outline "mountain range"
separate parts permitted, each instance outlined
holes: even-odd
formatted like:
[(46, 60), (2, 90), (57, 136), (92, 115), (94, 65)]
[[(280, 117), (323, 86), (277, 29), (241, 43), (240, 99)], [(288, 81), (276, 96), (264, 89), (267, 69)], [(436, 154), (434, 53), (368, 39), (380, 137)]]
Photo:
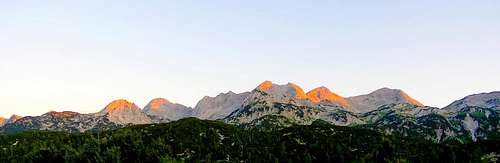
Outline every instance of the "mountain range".
[(44, 130), (78, 132), (109, 130), (137, 124), (164, 123), (190, 117), (195, 117), (200, 119), (217, 120), (243, 127), (256, 127), (265, 130), (274, 130), (297, 124), (310, 124), (318, 120), (337, 125), (372, 129), (384, 133), (420, 137), (437, 142), (453, 141), (466, 142), (497, 138), (500, 132), (500, 92), (494, 92), (471, 95), (458, 100), (443, 108), (426, 106), (399, 89), (381, 88), (368, 94), (351, 97), (344, 97), (333, 92), (325, 87), (319, 87), (307, 92), (297, 85), (292, 83), (281, 85), (269, 81), (265, 81), (249, 92), (237, 93), (232, 92), (222, 93), (214, 97), (203, 97), (194, 108), (175, 103), (163, 98), (154, 99), (142, 109), (135, 104), (123, 99), (113, 101), (96, 113), (84, 114), (69, 111), (59, 112), (52, 111), (39, 116), (29, 116), (25, 117), (13, 116), (8, 119), (0, 118), (0, 132), (9, 133), (30, 130)]

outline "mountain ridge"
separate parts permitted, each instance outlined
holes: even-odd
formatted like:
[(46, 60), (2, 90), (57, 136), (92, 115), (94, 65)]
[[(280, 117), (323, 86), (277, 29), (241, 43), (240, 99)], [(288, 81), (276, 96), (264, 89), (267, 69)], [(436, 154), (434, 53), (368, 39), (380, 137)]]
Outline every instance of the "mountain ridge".
[(436, 142), (450, 141), (456, 139), (463, 142), (483, 140), (496, 137), (500, 131), (500, 110), (499, 106), (500, 92), (482, 93), (468, 96), (454, 102), (445, 108), (428, 107), (411, 97), (400, 89), (381, 88), (368, 94), (344, 98), (323, 86), (315, 88), (305, 93), (301, 87), (292, 83), (280, 85), (265, 80), (250, 92), (236, 93), (230, 91), (226, 93), (221, 93), (214, 97), (204, 96), (194, 108), (172, 102), (164, 98), (154, 98), (142, 109), (132, 102), (124, 99), (115, 100), (111, 102), (99, 112), (87, 114), (82, 114), (70, 111), (57, 112), (51, 111), (39, 116), (30, 116), (19, 119), (18, 115), (13, 117), (14, 123), (4, 123), (0, 130), (5, 132), (35, 129), (42, 130), (73, 131), (97, 131), (118, 128), (130, 125), (140, 124), (165, 123), (189, 117), (211, 120), (218, 120), (228, 123), (246, 127), (258, 127), (262, 125), (269, 125), (279, 127), (285, 127), (294, 124), (309, 125), (318, 119), (339, 126), (354, 126), (373, 129), (387, 134), (412, 135), (417, 135)]

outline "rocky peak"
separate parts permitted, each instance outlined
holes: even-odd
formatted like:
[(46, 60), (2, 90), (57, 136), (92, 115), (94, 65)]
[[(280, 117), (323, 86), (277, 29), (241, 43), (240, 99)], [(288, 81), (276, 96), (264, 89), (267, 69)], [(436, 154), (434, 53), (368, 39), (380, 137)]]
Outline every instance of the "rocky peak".
[(480, 107), (485, 108), (500, 108), (500, 91), (495, 91), (497, 92), (484, 93), (476, 94), (467, 96), (460, 100), (455, 101), (451, 104), (445, 107), (444, 109), (448, 110), (452, 110), (464, 108), (470, 106)]
[(349, 104), (347, 100), (343, 97), (336, 94), (332, 92), (327, 88), (323, 86), (314, 89), (310, 91), (306, 94), (309, 100), (310, 100), (314, 103), (318, 103), (322, 101), (329, 101), (338, 103), (342, 106), (346, 107), (350, 105)]
[(144, 124), (151, 123), (151, 119), (144, 114), (144, 113), (137, 105), (133, 103), (123, 99), (119, 99), (112, 102), (107, 105), (103, 110), (98, 113), (101, 114), (105, 114), (107, 115), (109, 120), (118, 124)]
[(101, 112), (111, 113), (114, 112), (121, 111), (125, 109), (140, 109), (137, 105), (124, 99), (121, 99), (113, 101), (106, 106)]
[(8, 119), (6, 123), (14, 123), (18, 120), (22, 118), (23, 118), (23, 117), (15, 114), (13, 115)]
[(263, 90), (264, 91), (269, 89), (275, 85), (275, 83), (274, 85), (271, 81), (267, 81), (267, 80), (263, 82), (255, 89)]
[(392, 89), (385, 87), (370, 93), (370, 95), (378, 97), (385, 97), (394, 98), (392, 99), (396, 102), (394, 103), (406, 103), (411, 104), (417, 106), (424, 106), (423, 104), (411, 97), (403, 91), (399, 89)]
[(143, 109), (146, 114), (151, 116), (154, 117), (157, 122), (166, 122), (174, 120), (176, 120), (190, 116), (192, 112), (192, 108), (190, 108), (180, 104), (173, 103), (163, 98), (157, 98), (152, 100), (146, 105), (144, 109)]
[(6, 124), (7, 120), (6, 118), (0, 117), (0, 127), (4, 126)]
[(423, 104), (409, 96), (403, 91), (398, 89), (382, 88), (369, 94), (352, 97), (347, 98), (347, 100), (350, 104), (353, 111), (358, 112), (366, 112), (374, 110), (381, 106), (389, 104), (393, 104), (406, 103), (411, 104), (417, 106), (424, 106)]
[(273, 83), (269, 81), (264, 81), (266, 82), (261, 83), (256, 89), (267, 93), (273, 96), (280, 97), (290, 97), (298, 99), (307, 99), (307, 97), (305, 93), (302, 88), (297, 85), (292, 83), (288, 83), (285, 85), (278, 85)]
[(158, 109), (165, 105), (170, 104), (171, 104), (171, 102), (164, 98), (157, 98), (152, 100), (147, 104), (148, 105), (144, 108), (148, 108), (154, 110), (154, 109)]

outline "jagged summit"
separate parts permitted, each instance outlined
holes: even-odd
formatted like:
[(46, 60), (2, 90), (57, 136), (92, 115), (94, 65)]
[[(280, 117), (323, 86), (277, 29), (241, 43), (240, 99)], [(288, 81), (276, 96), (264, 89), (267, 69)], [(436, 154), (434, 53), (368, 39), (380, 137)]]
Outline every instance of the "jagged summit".
[(288, 83), (285, 85), (281, 85), (275, 84), (270, 81), (265, 81), (259, 85), (256, 89), (265, 92), (274, 96), (281, 97), (287, 96), (299, 99), (307, 99), (307, 97), (305, 93), (301, 87), (293, 83)]
[(318, 103), (322, 101), (329, 101), (336, 102), (340, 104), (345, 107), (348, 107), (349, 105), (348, 101), (343, 97), (336, 94), (332, 92), (327, 88), (323, 86), (322, 86), (312, 90), (307, 93), (306, 94), (309, 100), (310, 100), (315, 103)]

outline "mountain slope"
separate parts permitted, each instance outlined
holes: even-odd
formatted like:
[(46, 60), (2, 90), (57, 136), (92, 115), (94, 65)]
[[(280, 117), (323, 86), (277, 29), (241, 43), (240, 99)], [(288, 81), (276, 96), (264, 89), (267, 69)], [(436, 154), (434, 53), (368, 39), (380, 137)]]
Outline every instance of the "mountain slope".
[(456, 135), (460, 135), (462, 139), (469, 139), (469, 138), (473, 141), (500, 138), (500, 110), (491, 108), (485, 108), (474, 106), (467, 106), (467, 107), (456, 110), (452, 112), (447, 112), (444, 114), (455, 126), (459, 133)]
[(459, 134), (463, 137), (471, 138), (473, 141), (482, 140), (500, 137), (500, 91), (485, 93), (476, 94), (467, 96), (462, 99), (455, 101), (449, 105), (442, 109), (443, 114), (447, 116), (456, 126), (457, 130), (459, 130)]
[(7, 119), (0, 117), (0, 127), (4, 126), (6, 124), (7, 120)]
[(0, 148), (5, 148), (9, 150), (0, 150), (0, 162), (267, 162), (271, 161), (276, 162), (487, 162), (498, 158), (497, 154), (500, 144), (498, 140), (461, 145), (437, 144), (419, 139), (411, 139), (383, 134), (370, 130), (356, 128), (335, 126), (319, 121), (307, 126), (295, 125), (278, 130), (265, 131), (253, 129), (243, 129), (216, 121), (204, 121), (193, 118), (189, 118), (165, 124), (139, 125), (115, 130), (96, 133), (71, 134), (56, 132), (30, 132), (13, 135), (0, 135)]
[(392, 104), (388, 105), (385, 105), (373, 111), (362, 114), (360, 118), (366, 123), (358, 127), (373, 129), (388, 134), (392, 134), (407, 137), (415, 137), (422, 138), (436, 142), (442, 142), (454, 138), (457, 134), (458, 131), (453, 124), (444, 116), (438, 113), (439, 108), (425, 107), (409, 104)]

